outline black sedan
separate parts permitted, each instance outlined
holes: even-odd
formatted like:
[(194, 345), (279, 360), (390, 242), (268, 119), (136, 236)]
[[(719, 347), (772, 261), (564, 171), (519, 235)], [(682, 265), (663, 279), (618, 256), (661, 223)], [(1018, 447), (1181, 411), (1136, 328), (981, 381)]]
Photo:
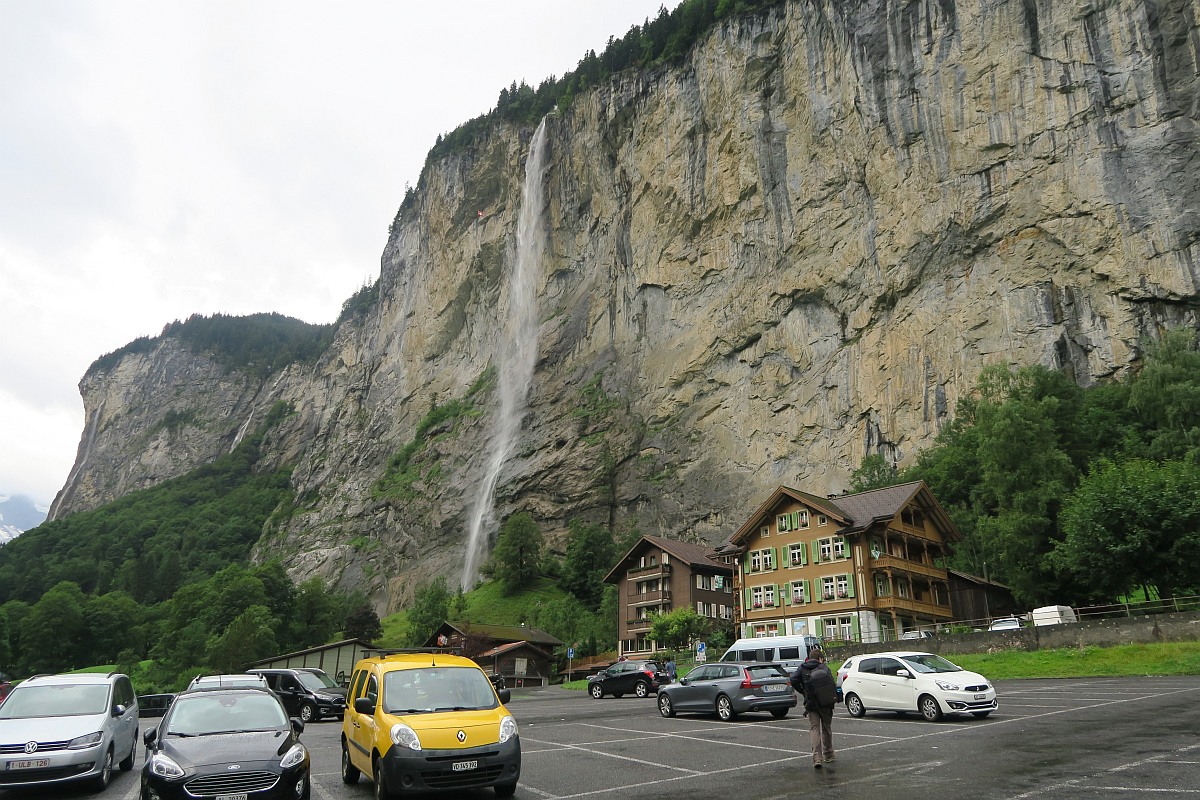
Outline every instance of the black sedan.
[(310, 796), (310, 755), (298, 738), (305, 725), (298, 719), (289, 719), (279, 699), (269, 689), (247, 688), (193, 689), (179, 694), (158, 726), (144, 732), (147, 755), (141, 778), (141, 800), (193, 800), (197, 797), (224, 797), (242, 800), (307, 800)]
[(784, 718), (798, 701), (787, 672), (778, 664), (721, 662), (697, 667), (677, 683), (661, 688), (658, 694), (658, 705), (662, 717), (673, 717), (679, 711), (690, 711), (714, 714), (723, 721), (730, 721), (739, 714), (749, 712), (768, 711), (776, 718)]

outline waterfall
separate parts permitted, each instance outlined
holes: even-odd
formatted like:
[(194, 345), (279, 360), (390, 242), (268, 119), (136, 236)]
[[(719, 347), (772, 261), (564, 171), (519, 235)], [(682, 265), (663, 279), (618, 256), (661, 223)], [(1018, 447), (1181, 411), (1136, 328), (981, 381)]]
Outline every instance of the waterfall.
[(537, 337), (536, 280), (545, 248), (545, 235), (541, 227), (545, 202), (543, 182), (546, 169), (545, 144), (546, 119), (543, 119), (534, 133), (527, 158), (517, 232), (516, 261), (510, 278), (507, 317), (497, 356), (497, 389), (499, 406), (493, 427), (485, 477), (481, 482), (469, 520), (467, 547), (461, 582), (464, 591), (472, 588), (488, 548), (485, 531), (495, 523), (493, 506), (495, 489), (501, 470), (515, 447), (537, 357)]

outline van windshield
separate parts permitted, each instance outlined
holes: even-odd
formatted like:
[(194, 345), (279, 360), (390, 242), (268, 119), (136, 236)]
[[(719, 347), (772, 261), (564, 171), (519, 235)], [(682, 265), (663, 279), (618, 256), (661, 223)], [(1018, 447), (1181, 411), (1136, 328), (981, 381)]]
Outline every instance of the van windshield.
[(315, 672), (304, 670), (298, 670), (296, 674), (302, 684), (307, 688), (311, 690), (317, 690), (333, 688), (339, 688), (339, 685), (334, 681), (324, 672)]
[(442, 711), (475, 710), (495, 708), (499, 703), (489, 680), (480, 669), (471, 667), (430, 667), (390, 671), (385, 674), (383, 705), (385, 712), (394, 714), (428, 713)]

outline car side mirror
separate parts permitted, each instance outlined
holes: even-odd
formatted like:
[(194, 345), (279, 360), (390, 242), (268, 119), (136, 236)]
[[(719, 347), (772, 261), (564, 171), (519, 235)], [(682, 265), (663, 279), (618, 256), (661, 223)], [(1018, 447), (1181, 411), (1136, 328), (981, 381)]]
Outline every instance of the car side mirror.
[(127, 710), (127, 706), (123, 704), (118, 704), (113, 707), (112, 712), (112, 717), (119, 717), (124, 715)]
[(370, 715), (373, 714), (375, 705), (374, 701), (369, 697), (357, 697), (354, 702), (354, 711), (357, 713)]
[(679, 679), (679, 683), (682, 685), (688, 685), (690, 680), (686, 677)]
[(296, 734), (300, 734), (303, 732), (305, 725), (302, 719), (295, 717), (289, 717), (291, 725)]
[(607, 677), (608, 673), (607, 670), (601, 670), (596, 673), (596, 677), (600, 678)]
[(511, 698), (511, 693), (509, 689), (505, 688), (498, 691), (498, 696), (501, 703), (505, 704), (509, 702)]
[(146, 747), (152, 747), (157, 737), (157, 728), (150, 728), (143, 733), (143, 741)]
[(896, 673), (896, 677), (908, 678), (912, 677), (910, 673), (907, 669), (899, 669)]

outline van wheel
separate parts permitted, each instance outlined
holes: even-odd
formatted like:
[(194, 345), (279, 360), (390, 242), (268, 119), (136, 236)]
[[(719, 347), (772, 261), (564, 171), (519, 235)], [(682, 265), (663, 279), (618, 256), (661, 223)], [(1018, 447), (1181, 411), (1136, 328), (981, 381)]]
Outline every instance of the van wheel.
[(361, 773), (359, 769), (355, 767), (351, 761), (347, 743), (343, 739), (341, 750), (341, 777), (344, 784), (354, 784), (358, 782)]
[(307, 726), (316, 716), (316, 709), (314, 705), (310, 703), (303, 703), (299, 710), (299, 717)]
[(719, 695), (716, 701), (716, 714), (721, 721), (731, 721), (736, 718), (737, 713), (733, 708), (730, 699), (725, 695)]
[(374, 800), (391, 800), (392, 794), (386, 786), (384, 772), (378, 758), (374, 760), (373, 771), (374, 793)]
[(101, 769), (99, 773), (93, 780), (93, 786), (96, 791), (104, 791), (108, 786), (111, 781), (114, 759), (111, 747), (106, 752), (103, 759)]
[(942, 717), (942, 712), (936, 699), (930, 695), (922, 695), (918, 702), (919, 711), (925, 720), (932, 722), (940, 721)]
[(853, 717), (860, 718), (864, 716), (866, 710), (860, 698), (854, 693), (846, 695), (845, 705), (848, 713)]
[(590, 691), (591, 696), (596, 699), (601, 699), (604, 693), (601, 685), (597, 682), (592, 684)]
[(136, 731), (131, 742), (130, 749), (128, 756), (120, 761), (118, 767), (123, 771), (128, 771), (133, 768), (137, 749), (137, 735)]
[(639, 698), (644, 698), (648, 696), (649, 692), (649, 687), (647, 683), (643, 681), (638, 681), (635, 686), (635, 695)]

